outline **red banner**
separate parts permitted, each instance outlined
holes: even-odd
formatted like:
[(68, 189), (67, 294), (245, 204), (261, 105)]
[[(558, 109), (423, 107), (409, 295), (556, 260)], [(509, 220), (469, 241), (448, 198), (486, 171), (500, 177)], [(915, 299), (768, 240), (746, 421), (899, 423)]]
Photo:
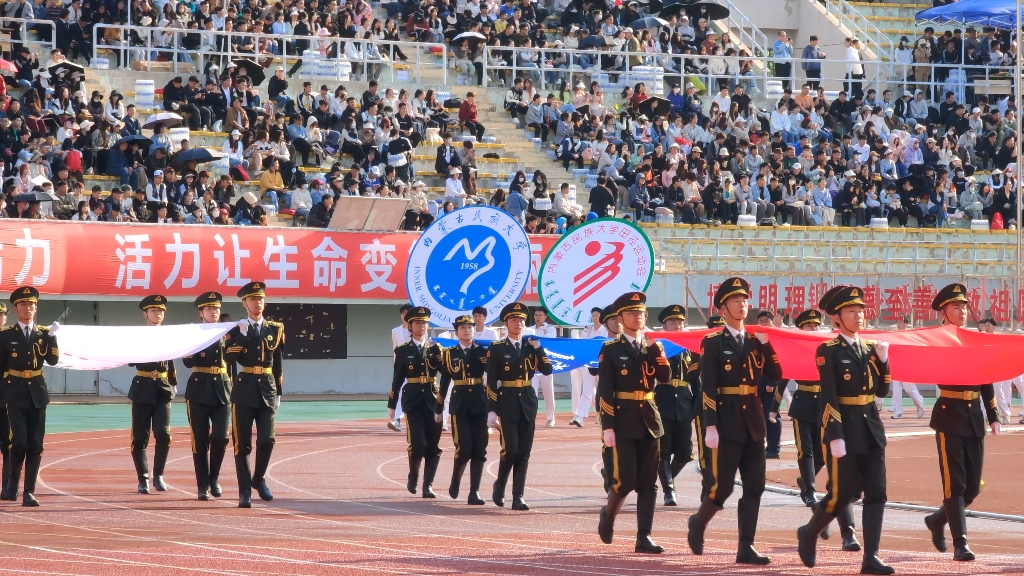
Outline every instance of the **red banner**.
[[(1008, 380), (1024, 373), (1024, 356), (1019, 353), (1024, 345), (1024, 335), (988, 334), (946, 326), (904, 331), (861, 331), (862, 338), (890, 342), (889, 356), (890, 370), (893, 380), (923, 384), (964, 385), (976, 385)], [(747, 331), (751, 334), (763, 330), (770, 334), (770, 340), (782, 364), (784, 378), (799, 380), (818, 380), (818, 374), (815, 362), (815, 349), (821, 342), (837, 337), (835, 332), (816, 332), (748, 326)], [(657, 332), (658, 336), (692, 350), (698, 350), (704, 335), (722, 329), (717, 329), (669, 333)]]
[[(9, 291), (29, 283), (45, 294), (68, 296), (124, 296), (132, 298), (154, 293), (189, 301), (200, 291), (217, 290), (229, 297), (250, 280), (266, 282), (271, 299), (408, 301), (405, 279), (409, 253), (419, 234), (410, 233), (333, 232), (307, 228), (251, 227), (233, 226), (113, 224), (18, 220), (0, 219), (0, 291)], [(556, 240), (556, 236), (533, 236), (531, 282), (522, 299), (537, 302), (536, 277), (543, 257)]]

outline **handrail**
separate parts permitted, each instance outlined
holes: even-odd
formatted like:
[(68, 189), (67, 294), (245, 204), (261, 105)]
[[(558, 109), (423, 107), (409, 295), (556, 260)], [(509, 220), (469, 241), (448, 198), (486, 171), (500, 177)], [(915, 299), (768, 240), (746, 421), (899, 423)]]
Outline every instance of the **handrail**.
[[(862, 39), (867, 45), (872, 47), (872, 51), (881, 59), (885, 57), (892, 61), (894, 60), (894, 47), (889, 36), (881, 32), (877, 27), (846, 0), (824, 0), (826, 15), (834, 15), (840, 24), (848, 29), (858, 38)], [(885, 47), (886, 42), (889, 46)]]
[[(409, 79), (420, 84), (424, 70), (440, 69), (441, 84), (447, 84), (448, 59), (447, 47), (443, 44), (406, 41), (390, 41), (374, 39), (353, 39), (319, 36), (306, 36), (197, 30), (105, 24), (96, 24), (93, 28), (93, 56), (101, 49), (120, 52), (124, 60), (120, 65), (130, 68), (132, 61), (146, 62), (146, 71), (152, 71), (152, 62), (158, 54), (170, 55), (177, 73), (179, 64), (198, 60), (197, 72), (204, 72), (206, 62), (244, 58), (260, 61), (268, 58), (279, 59), (285, 68), (302, 60), (323, 60), (361, 65), (365, 75), (368, 66), (379, 66), (390, 74), (390, 83), (396, 83), (396, 63), (409, 70)], [(367, 57), (367, 51), (359, 49), (359, 60), (351, 60), (345, 56), (344, 45), (348, 42), (374, 45), (382, 55), (381, 59)], [(268, 49), (262, 52), (241, 52), (235, 49), (231, 41), (235, 37), (249, 38), (258, 47), (265, 45)], [(279, 47), (297, 40), (306, 40), (313, 55), (291, 54)], [(197, 51), (180, 46), (183, 37), (194, 34), (199, 37), (200, 47)], [(117, 30), (117, 44), (98, 42), (104, 35), (101, 31)], [(170, 46), (156, 45), (155, 36), (161, 33), (170, 34)], [(338, 58), (326, 58), (322, 56), (333, 44), (337, 44)], [(130, 33), (142, 41), (143, 45), (129, 45)], [(423, 57), (440, 47), (434, 60), (428, 60)], [(405, 54), (409, 62), (401, 62), (395, 56), (399, 53)]]
[[(46, 19), (29, 19), (0, 16), (0, 28), (6, 29), (10, 30), (10, 25), (15, 23), (19, 24), (21, 40), (12, 39), (9, 41), (13, 44), (37, 45), (46, 46), (47, 55), (40, 54), (39, 57), (47, 57), (49, 52), (55, 48), (56, 32), (56, 25), (54, 21)], [(29, 30), (42, 26), (50, 28), (50, 41), (45, 41), (31, 38), (28, 34)]]
[(730, 13), (727, 20), (729, 31), (737, 30), (742, 43), (751, 50), (751, 54), (756, 56), (758, 55), (767, 56), (770, 45), (767, 36), (730, 0), (723, 0), (725, 6), (729, 8)]

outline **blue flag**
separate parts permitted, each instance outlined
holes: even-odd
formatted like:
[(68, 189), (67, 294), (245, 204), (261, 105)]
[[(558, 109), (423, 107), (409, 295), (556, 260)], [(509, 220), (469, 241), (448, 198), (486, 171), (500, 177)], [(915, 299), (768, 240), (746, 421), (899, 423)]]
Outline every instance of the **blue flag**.
[[(609, 338), (578, 339), (525, 336), (523, 340), (536, 339), (540, 340), (553, 367), (553, 373), (567, 372), (580, 367), (597, 367), (597, 360), (602, 346)], [(666, 340), (659, 340), (664, 347), (667, 357), (672, 357), (682, 352), (685, 348)], [(443, 347), (454, 346), (458, 341), (454, 339), (434, 338), (433, 340)], [(485, 347), (490, 345), (491, 341), (476, 340), (476, 344)]]

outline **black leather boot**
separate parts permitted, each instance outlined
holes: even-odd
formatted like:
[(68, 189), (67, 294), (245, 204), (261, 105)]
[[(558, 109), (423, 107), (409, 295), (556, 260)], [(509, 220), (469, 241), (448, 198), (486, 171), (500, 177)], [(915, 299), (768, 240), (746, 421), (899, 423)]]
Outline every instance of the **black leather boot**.
[(469, 462), (464, 461), (462, 462), (456, 462), (453, 470), (452, 477), (448, 493), (452, 499), (457, 499), (459, 496), (461, 481), (462, 477)]
[(635, 552), (639, 553), (654, 554), (660, 554), (664, 552), (664, 548), (654, 542), (651, 536), (657, 494), (654, 490), (637, 493), (637, 534), (635, 546)]
[(508, 477), (512, 470), (514, 464), (510, 461), (500, 460), (497, 477), (493, 485), (492, 494), (492, 500), (497, 507), (504, 507), (505, 503), (505, 497), (504, 495), (507, 483)]
[(799, 556), (803, 564), (809, 568), (814, 567), (816, 560), (816, 547), (818, 536), (831, 523), (833, 516), (825, 511), (823, 506), (815, 506), (812, 516), (808, 523), (797, 530)]
[(7, 495), (7, 490), (11, 459), (8, 452), (2, 452), (2, 472), (0, 472), (0, 500), (8, 500)]
[(28, 454), (26, 457), (25, 470), (25, 489), (24, 491), (22, 505), (26, 507), (38, 507), (39, 504), (34, 495), (38, 473), (41, 461), (41, 454)]
[(432, 489), (432, 485), (440, 459), (439, 455), (429, 456), (425, 458), (422, 492), (422, 498), (436, 498), (436, 496)]
[(5, 500), (12, 501), (17, 501), (22, 470), (25, 461), (25, 457), (24, 453), (18, 453), (12, 450), (10, 466), (8, 474), (8, 480), (6, 496)]
[(222, 497), (222, 490), (219, 481), (219, 476), (226, 450), (226, 446), (211, 445), (209, 460), (209, 482), (210, 492), (213, 497)]
[(155, 446), (155, 453), (153, 471), (153, 486), (158, 491), (166, 491), (167, 487), (162, 478), (169, 452), (169, 446), (163, 446), (159, 444)]
[(895, 569), (882, 561), (877, 555), (880, 543), (884, 512), (884, 504), (878, 503), (874, 504), (864, 504), (863, 509), (863, 520), (864, 554), (862, 562), (861, 573), (866, 574), (886, 575), (895, 573)]
[(932, 543), (939, 552), (946, 552), (948, 548), (945, 536), (945, 526), (947, 522), (947, 514), (944, 507), (940, 507), (937, 511), (925, 517), (924, 521), (932, 536)]
[(611, 492), (614, 482), (612, 471), (614, 470), (613, 453), (613, 449), (606, 447), (602, 447), (602, 458), (603, 464), (602, 475), (604, 483), (604, 487), (606, 494)]
[(687, 540), (692, 552), (697, 555), (703, 554), (705, 528), (711, 520), (722, 508), (706, 498), (702, 500), (701, 505), (696, 514), (690, 516), (688, 520), (688, 531)]
[(664, 495), (664, 506), (677, 506), (674, 491), (674, 478), (672, 474), (672, 468), (670, 460), (661, 459), (659, 469), (659, 477)]
[(620, 496), (612, 490), (608, 495), (607, 505), (601, 508), (598, 529), (598, 533), (602, 541), (606, 544), (611, 544), (613, 539), (614, 527), (614, 521), (626, 498)]
[(484, 500), (480, 497), (479, 492), (485, 461), (472, 461), (470, 464), (470, 490), (467, 503), (471, 505), (485, 505)]
[(800, 475), (797, 479), (797, 483), (800, 490), (802, 500), (806, 506), (811, 507), (815, 505), (817, 501), (815, 494), (815, 479), (813, 458), (804, 458), (797, 461)]
[(850, 552), (861, 551), (861, 543), (856, 539), (855, 528), (855, 524), (852, 505), (847, 505), (837, 517), (840, 528), (842, 540), (842, 550)]
[(198, 494), (198, 501), (209, 501), (209, 482), (208, 458), (206, 453), (193, 453), (193, 459), (197, 482)]
[(690, 455), (682, 458), (673, 458), (671, 465), (671, 477), (674, 479), (684, 468), (691, 460)]
[(268, 469), (272, 451), (272, 445), (257, 445), (254, 461), (253, 473), (251, 481), (253, 487), (257, 492), (260, 498), (265, 501), (272, 501), (274, 497), (265, 480), (265, 474)]
[(526, 478), (529, 464), (527, 460), (519, 460), (513, 468), (513, 483), (512, 492), (513, 500), (512, 509), (518, 511), (526, 511), (530, 510), (529, 505), (525, 502), (524, 498)]
[(976, 559), (975, 555), (969, 548), (966, 533), (966, 525), (965, 506), (963, 497), (954, 497), (943, 501), (953, 542), (954, 550), (954, 560), (959, 561), (972, 561)]
[(247, 457), (239, 454), (235, 456), (236, 475), (239, 488), (239, 508), (251, 508), (251, 500), (252, 478), (249, 471), (249, 466)]
[(420, 466), (423, 459), (421, 456), (414, 455), (410, 455), (409, 460), (409, 471), (407, 483), (407, 489), (412, 494), (416, 494), (419, 481), (419, 476)]
[(131, 452), (133, 461), (137, 475), (138, 483), (138, 494), (150, 494), (149, 474), (147, 450), (137, 450)]
[(759, 565), (766, 565), (771, 562), (770, 558), (759, 553), (753, 546), (759, 513), (760, 498), (748, 498), (739, 498), (738, 505), (738, 522), (739, 544), (736, 559), (736, 563)]

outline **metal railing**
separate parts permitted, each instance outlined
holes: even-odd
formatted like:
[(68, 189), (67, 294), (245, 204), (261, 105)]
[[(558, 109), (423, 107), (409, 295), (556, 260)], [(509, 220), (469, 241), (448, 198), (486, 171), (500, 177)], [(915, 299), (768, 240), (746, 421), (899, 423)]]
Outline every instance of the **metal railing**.
[[(302, 65), (301, 77), (330, 77), (341, 80), (344, 73), (359, 74), (366, 79), (392, 83), (414, 81), (420, 84), (426, 72), (437, 70), (438, 78), (431, 81), (446, 84), (448, 68), (447, 48), (444, 44), (370, 39), (352, 39), (318, 36), (304, 36), (196, 30), (104, 24), (93, 26), (93, 57), (103, 51), (115, 52), (116, 63), (125, 68), (133, 68), (133, 63), (147, 71), (152, 71), (153, 63), (162, 57), (171, 64), (175, 73), (193, 63), (198, 72), (205, 72), (207, 62), (221, 64), (241, 58), (262, 62), (270, 60), (288, 70), (298, 62)], [(353, 41), (360, 45), (357, 60), (345, 56), (345, 44)], [(256, 47), (254, 51), (238, 50), (232, 40), (244, 39)], [(291, 47), (297, 41), (308, 41), (308, 47), (303, 54), (292, 53)], [(367, 50), (361, 49), (367, 44), (374, 45), (383, 58), (370, 57)], [(189, 47), (184, 47), (182, 43), (188, 35), (193, 37)], [(324, 54), (336, 51), (339, 56), (327, 58)], [(116, 38), (108, 38), (108, 31), (116, 32)], [(157, 35), (168, 35), (159, 40)], [(196, 38), (200, 45), (194, 48)], [(401, 60), (403, 54), (408, 60)]]
[(890, 61), (894, 60), (894, 47), (889, 36), (881, 32), (869, 19), (864, 16), (853, 6), (845, 0), (824, 0), (824, 5), (827, 15), (835, 17), (841, 26), (845, 27), (855, 36), (863, 41), (879, 59), (886, 58)]
[(766, 35), (736, 6), (729, 0), (723, 0), (724, 5), (729, 8), (730, 13), (727, 22), (728, 30), (731, 34), (735, 31), (741, 43), (747, 47), (753, 55), (767, 55), (770, 44)]
[[(4, 17), (0, 17), (0, 28), (12, 34), (11, 39), (3, 38), (4, 43), (9, 42), (13, 45), (27, 45), (33, 52), (37, 52), (41, 59), (47, 59), (51, 50), (55, 48), (56, 30), (55, 22), (44, 19), (31, 19)], [(49, 41), (43, 40), (32, 36), (31, 32), (39, 32), (40, 28), (48, 31)], [(14, 31), (17, 31), (21, 39), (14, 39)], [(38, 47), (33, 50), (33, 46)]]

